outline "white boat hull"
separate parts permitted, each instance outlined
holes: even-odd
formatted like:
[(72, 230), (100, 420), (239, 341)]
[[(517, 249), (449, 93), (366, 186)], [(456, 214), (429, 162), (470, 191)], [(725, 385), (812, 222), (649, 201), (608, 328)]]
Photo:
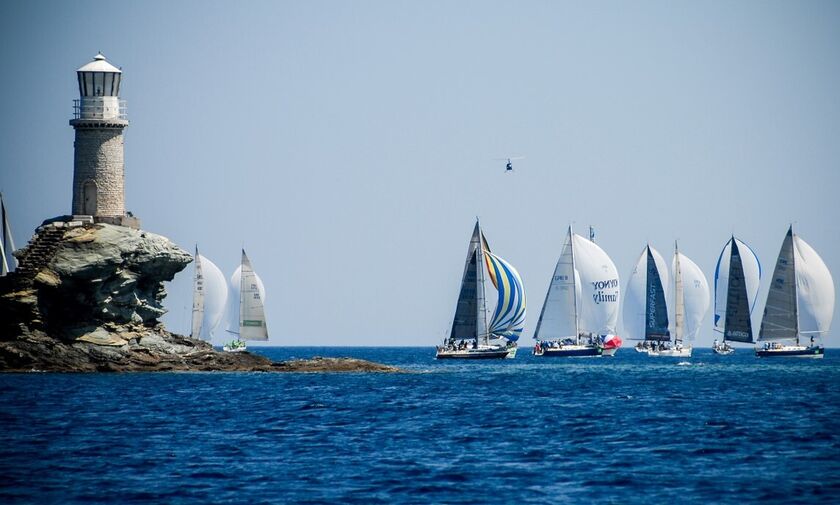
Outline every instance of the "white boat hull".
[(616, 347), (612, 347), (614, 348), (604, 348), (602, 351), (602, 355), (605, 356), (614, 356), (617, 351), (620, 348)]
[(720, 355), (728, 355), (734, 353), (735, 349), (731, 347), (723, 347), (717, 346), (719, 347), (714, 347), (712, 348), (714, 353)]
[(692, 346), (685, 346), (687, 347), (675, 348), (671, 348), (659, 350), (648, 350), (648, 356), (661, 357), (676, 357), (687, 358), (691, 357), (692, 351)]
[(225, 352), (236, 353), (246, 352), (247, 351), (247, 347), (236, 347), (232, 348), (227, 345), (226, 344), (223, 348), (224, 353)]

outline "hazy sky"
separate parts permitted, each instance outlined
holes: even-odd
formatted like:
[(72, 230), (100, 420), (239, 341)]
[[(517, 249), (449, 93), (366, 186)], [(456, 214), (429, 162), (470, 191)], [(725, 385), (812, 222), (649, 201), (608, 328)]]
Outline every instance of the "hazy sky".
[[(711, 277), (720, 250), (732, 232), (755, 249), (766, 271), (752, 323), (758, 326), (771, 271), (789, 222), (821, 254), (838, 283), (840, 271), (840, 2), (453, 2), (409, 2), (6, 2), (0, 9), (1, 94), (6, 110), (0, 137), (0, 186), (6, 197), (17, 242), (22, 245), (42, 219), (70, 212), (73, 157), (72, 101), (78, 94), (74, 71), (100, 51), (124, 71), (122, 90), (131, 123), (125, 133), (127, 206), (149, 231), (165, 235), (189, 251), (196, 244), (229, 275), (236, 268), (243, 245), (265, 283), (268, 324), (272, 345), (434, 345), (449, 331), (474, 216), (480, 216), (492, 249), (519, 268), (530, 300), (524, 345), (528, 345), (568, 225), (597, 227), (597, 242), (613, 257), (624, 283), (647, 240), (670, 261), (673, 241)], [(173, 331), (189, 332), (192, 265), (168, 286), (166, 322)], [(510, 175), (494, 157), (525, 155)], [(715, 336), (708, 315), (698, 345), (709, 345)], [(828, 346), (840, 345), (838, 309)]]

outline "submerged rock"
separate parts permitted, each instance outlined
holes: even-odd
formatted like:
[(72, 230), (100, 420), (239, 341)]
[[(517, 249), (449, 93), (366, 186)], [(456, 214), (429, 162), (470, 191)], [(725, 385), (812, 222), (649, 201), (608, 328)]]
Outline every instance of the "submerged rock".
[(226, 353), (215, 350), (209, 343), (170, 333), (158, 319), (164, 314), (164, 282), (169, 281), (192, 260), (191, 255), (164, 237), (137, 229), (100, 223), (96, 224), (61, 220), (54, 220), (39, 227), (27, 246), (14, 254), (20, 263), (14, 272), (0, 280), (0, 371), (51, 371), (74, 372), (112, 371), (260, 371), (291, 372), (359, 371), (394, 372), (395, 368), (350, 358), (324, 358), (276, 364), (265, 357), (249, 353)]

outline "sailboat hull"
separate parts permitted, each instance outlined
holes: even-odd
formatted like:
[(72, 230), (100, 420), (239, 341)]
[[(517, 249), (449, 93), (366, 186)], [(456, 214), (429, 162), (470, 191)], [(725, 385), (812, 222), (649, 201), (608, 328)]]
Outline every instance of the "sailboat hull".
[(824, 357), (825, 347), (817, 346), (812, 347), (796, 346), (784, 346), (774, 349), (756, 349), (756, 357), (790, 357), (809, 358), (820, 359)]
[(648, 356), (659, 357), (675, 357), (690, 358), (692, 353), (692, 347), (688, 346), (677, 349), (678, 348), (673, 348), (658, 350), (648, 350)]
[(554, 348), (550, 347), (543, 348), (540, 353), (535, 353), (535, 356), (540, 357), (599, 357), (603, 355), (604, 351), (602, 347), (591, 345), (568, 345), (566, 346)]
[(729, 355), (733, 353), (734, 353), (735, 349), (731, 347), (725, 347), (719, 346), (717, 347), (713, 347), (712, 349), (715, 354), (722, 355)]
[(516, 351), (516, 346), (509, 348), (484, 348), (472, 349), (454, 350), (438, 349), (436, 353), (436, 359), (451, 359), (474, 360), (501, 359), (511, 359), (515, 357)]

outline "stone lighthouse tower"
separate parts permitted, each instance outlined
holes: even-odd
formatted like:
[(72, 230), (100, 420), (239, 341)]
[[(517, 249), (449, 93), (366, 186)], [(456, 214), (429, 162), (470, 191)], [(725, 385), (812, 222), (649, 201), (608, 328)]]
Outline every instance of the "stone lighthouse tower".
[(122, 71), (109, 63), (102, 54), (97, 54), (93, 61), (77, 69), (80, 98), (74, 101), (74, 117), (69, 123), (75, 130), (74, 155), (74, 169), (72, 215), (77, 216), (91, 216), (95, 222), (102, 222), (139, 227), (139, 223), (132, 217), (126, 217), (124, 190), (124, 149), (123, 130), (129, 124), (125, 114), (125, 103), (119, 99)]

